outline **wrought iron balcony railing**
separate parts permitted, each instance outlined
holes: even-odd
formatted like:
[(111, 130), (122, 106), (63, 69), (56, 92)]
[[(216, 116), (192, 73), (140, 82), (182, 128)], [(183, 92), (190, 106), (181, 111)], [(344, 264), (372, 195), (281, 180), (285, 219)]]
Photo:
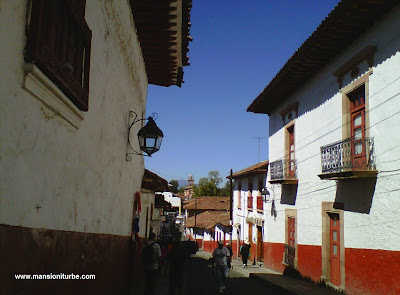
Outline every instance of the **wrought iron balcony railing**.
[(278, 180), (282, 180), (297, 179), (297, 169), (296, 160), (281, 159), (270, 163), (271, 181)]
[(285, 264), (294, 268), (295, 266), (295, 247), (285, 244), (284, 260), (284, 264)]
[(375, 170), (374, 147), (374, 142), (373, 138), (364, 138), (355, 140), (354, 138), (347, 138), (347, 139), (340, 141), (321, 147), (321, 155), (322, 173), (334, 173), (352, 170)]

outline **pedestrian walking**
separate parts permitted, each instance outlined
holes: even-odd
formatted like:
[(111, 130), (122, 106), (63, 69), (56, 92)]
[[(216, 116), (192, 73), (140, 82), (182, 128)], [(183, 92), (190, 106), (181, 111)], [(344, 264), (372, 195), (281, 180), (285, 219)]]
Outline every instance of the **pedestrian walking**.
[(225, 284), (227, 275), (227, 270), (228, 268), (227, 261), (230, 254), (229, 250), (225, 247), (223, 246), (223, 242), (219, 240), (218, 245), (218, 246), (214, 251), (212, 255), (213, 255), (213, 261), (215, 264), (217, 275), (219, 292), (224, 292), (225, 288)]
[(227, 257), (227, 261), (228, 269), (231, 269), (232, 267), (232, 263), (231, 265), (233, 253), (231, 245), (231, 242), (227, 242), (225, 246), (229, 252), (229, 256)]
[(166, 268), (168, 272), (169, 280), (169, 295), (176, 295), (174, 294), (183, 295), (183, 283), (184, 279), (183, 278), (185, 270), (186, 259), (188, 256), (188, 252), (186, 248), (180, 243), (179, 238), (174, 241), (173, 245), (167, 255), (167, 261)]
[(240, 249), (240, 253), (242, 257), (243, 267), (246, 268), (247, 268), (247, 263), (250, 252), (251, 245), (250, 244), (248, 241), (247, 239), (243, 244)]
[(145, 244), (141, 252), (142, 265), (144, 270), (145, 280), (145, 290), (144, 295), (154, 295), (159, 275), (159, 266), (161, 255), (161, 250), (159, 245), (155, 241), (155, 234), (150, 232), (148, 240)]

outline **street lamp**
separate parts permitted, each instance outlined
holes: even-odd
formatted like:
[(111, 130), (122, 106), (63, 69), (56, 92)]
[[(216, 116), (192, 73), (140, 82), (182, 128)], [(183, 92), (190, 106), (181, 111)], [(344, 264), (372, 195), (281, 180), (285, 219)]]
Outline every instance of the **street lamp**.
[[(264, 202), (268, 202), (270, 199), (271, 194), (270, 193), (266, 187), (264, 187), (261, 192), (261, 196), (262, 196)], [(274, 190), (271, 188), (269, 189), (271, 189), (273, 194), (274, 194)]]
[[(159, 150), (161, 145), (162, 140), (164, 136), (162, 131), (158, 127), (155, 122), (158, 116), (154, 113), (147, 118), (137, 119), (137, 114), (131, 110), (128, 117), (134, 117), (134, 118), (128, 130), (128, 144), (132, 151), (126, 154), (126, 160), (128, 161), (132, 160), (131, 155), (138, 155), (147, 156), (151, 157), (151, 155)], [(140, 150), (147, 154), (139, 153), (132, 147), (130, 139), (130, 133), (132, 126), (136, 123), (140, 121), (144, 121), (146, 120), (148, 121), (146, 125), (140, 129), (137, 135), (139, 143)]]

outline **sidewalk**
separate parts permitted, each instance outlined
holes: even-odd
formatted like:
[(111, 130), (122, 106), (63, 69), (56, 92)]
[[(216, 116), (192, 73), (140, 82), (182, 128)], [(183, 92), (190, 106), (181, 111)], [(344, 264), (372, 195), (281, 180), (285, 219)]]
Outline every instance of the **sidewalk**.
[[(283, 274), (255, 265), (249, 264), (247, 268), (243, 268), (242, 261), (235, 257), (232, 262), (233, 269), (230, 271), (230, 275), (235, 276), (235, 273), (239, 273), (243, 276), (260, 281), (267, 286), (278, 291), (282, 294), (293, 295), (337, 295), (338, 293), (331, 289), (322, 287), (307, 281), (285, 276)], [(205, 259), (209, 259), (212, 255), (210, 253), (203, 251), (199, 251), (193, 256)]]

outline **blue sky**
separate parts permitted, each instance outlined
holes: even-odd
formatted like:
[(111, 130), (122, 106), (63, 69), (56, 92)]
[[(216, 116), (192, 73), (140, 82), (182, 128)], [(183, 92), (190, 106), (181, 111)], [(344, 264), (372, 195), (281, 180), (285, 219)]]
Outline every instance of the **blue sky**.
[[(174, 86), (169, 87), (149, 86), (147, 105), (147, 114), (158, 113), (157, 125), (165, 132), (161, 149), (150, 158), (145, 158), (145, 167), (166, 179), (187, 179), (189, 174), (193, 174), (196, 183), (201, 177), (206, 177), (209, 171), (218, 170), (223, 178), (229, 174), (230, 168), (235, 172), (268, 158), (268, 116), (246, 112), (247, 107), (267, 85), (295, 51), (311, 34), (336, 5), (339, 0), (250, 0), (194, 0), (191, 12), (191, 35), (194, 40), (189, 45), (189, 56), (190, 66), (184, 68), (184, 83), (181, 88)], [(254, 137), (264, 137), (260, 141)]]

